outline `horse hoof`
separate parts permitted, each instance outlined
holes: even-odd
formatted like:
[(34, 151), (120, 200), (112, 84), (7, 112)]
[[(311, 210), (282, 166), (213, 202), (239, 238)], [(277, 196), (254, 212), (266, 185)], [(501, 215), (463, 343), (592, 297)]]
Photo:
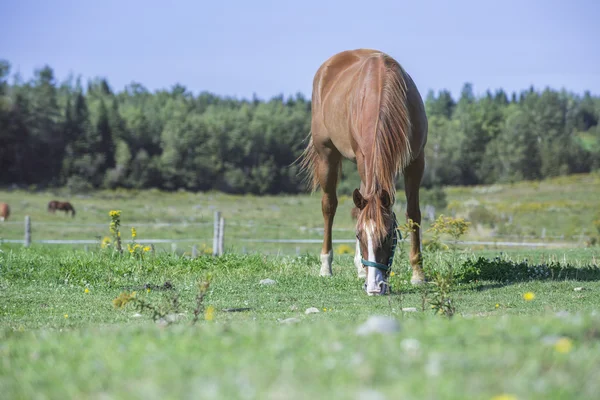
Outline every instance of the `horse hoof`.
[(421, 285), (426, 283), (427, 282), (426, 279), (418, 277), (418, 278), (413, 277), (411, 280), (411, 284), (414, 285)]
[(325, 277), (330, 277), (334, 275), (331, 272), (327, 271), (321, 271), (320, 274), (320, 276)]

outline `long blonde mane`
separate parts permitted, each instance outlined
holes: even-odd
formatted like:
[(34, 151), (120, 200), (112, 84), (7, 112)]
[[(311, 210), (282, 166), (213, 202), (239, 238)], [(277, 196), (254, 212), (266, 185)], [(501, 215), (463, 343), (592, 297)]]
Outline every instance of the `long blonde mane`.
[(396, 177), (410, 162), (412, 154), (409, 138), (411, 127), (407, 102), (407, 88), (404, 76), (404, 72), (399, 64), (389, 56), (384, 55), (385, 69), (381, 93), (378, 119), (374, 134), (373, 147), (367, 162), (367, 176), (372, 177), (366, 184), (364, 196), (367, 201), (367, 205), (360, 214), (357, 223), (361, 228), (367, 220), (373, 221), (375, 226), (374, 239), (378, 243), (388, 233), (389, 225), (385, 222), (390, 220), (390, 210), (385, 210), (381, 203), (381, 196), (384, 191), (388, 193), (392, 204), (395, 200), (396, 188)]

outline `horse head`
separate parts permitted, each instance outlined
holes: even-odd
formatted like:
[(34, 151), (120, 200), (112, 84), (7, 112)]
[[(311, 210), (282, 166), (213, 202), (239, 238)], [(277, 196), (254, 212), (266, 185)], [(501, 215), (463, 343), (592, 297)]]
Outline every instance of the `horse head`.
[(369, 198), (363, 197), (359, 190), (355, 189), (353, 195), (354, 203), (358, 210), (356, 231), (357, 243), (357, 249), (355, 261), (359, 261), (362, 268), (366, 270), (366, 278), (365, 288), (368, 295), (381, 294), (387, 294), (389, 287), (387, 281), (390, 273), (398, 237), (396, 217), (392, 209), (393, 204), (390, 194), (385, 190)]

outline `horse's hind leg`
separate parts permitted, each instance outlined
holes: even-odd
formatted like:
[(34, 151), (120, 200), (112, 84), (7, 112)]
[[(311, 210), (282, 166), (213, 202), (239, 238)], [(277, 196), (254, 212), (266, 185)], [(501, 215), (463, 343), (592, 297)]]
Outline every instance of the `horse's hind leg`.
[(421, 244), (421, 215), (419, 203), (419, 190), (425, 166), (424, 155), (423, 150), (420, 155), (407, 166), (403, 172), (405, 185), (405, 191), (407, 202), (407, 208), (406, 217), (416, 223), (410, 235), (411, 248), (410, 249), (410, 263), (413, 270), (411, 284), (419, 284), (425, 282), (425, 276), (423, 270), (423, 266)]
[(318, 158), (316, 169), (316, 176), (322, 191), (322, 211), (324, 222), (324, 232), (323, 245), (321, 253), (321, 263), (320, 276), (332, 276), (332, 270), (333, 253), (332, 248), (332, 226), (338, 203), (336, 191), (341, 155), (334, 149), (326, 149), (326, 154)]

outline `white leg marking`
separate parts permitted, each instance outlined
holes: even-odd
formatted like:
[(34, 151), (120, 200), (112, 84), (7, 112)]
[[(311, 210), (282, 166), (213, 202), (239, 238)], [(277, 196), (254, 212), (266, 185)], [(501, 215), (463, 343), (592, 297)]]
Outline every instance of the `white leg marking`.
[(367, 276), (366, 271), (361, 261), (361, 256), (360, 243), (358, 239), (356, 241), (356, 246), (354, 260), (355, 267), (357, 268), (358, 278), (364, 279)]
[(332, 276), (332, 268), (333, 252), (334, 251), (330, 250), (329, 253), (320, 255), (321, 264), (320, 275), (323, 276)]
[[(384, 283), (383, 273), (378, 268), (372, 267), (368, 267), (367, 282), (367, 295), (379, 294), (381, 290), (381, 284)], [(368, 261), (376, 262), (375, 254), (372, 236), (373, 232), (372, 223), (365, 226), (365, 231), (367, 235), (368, 247)]]

